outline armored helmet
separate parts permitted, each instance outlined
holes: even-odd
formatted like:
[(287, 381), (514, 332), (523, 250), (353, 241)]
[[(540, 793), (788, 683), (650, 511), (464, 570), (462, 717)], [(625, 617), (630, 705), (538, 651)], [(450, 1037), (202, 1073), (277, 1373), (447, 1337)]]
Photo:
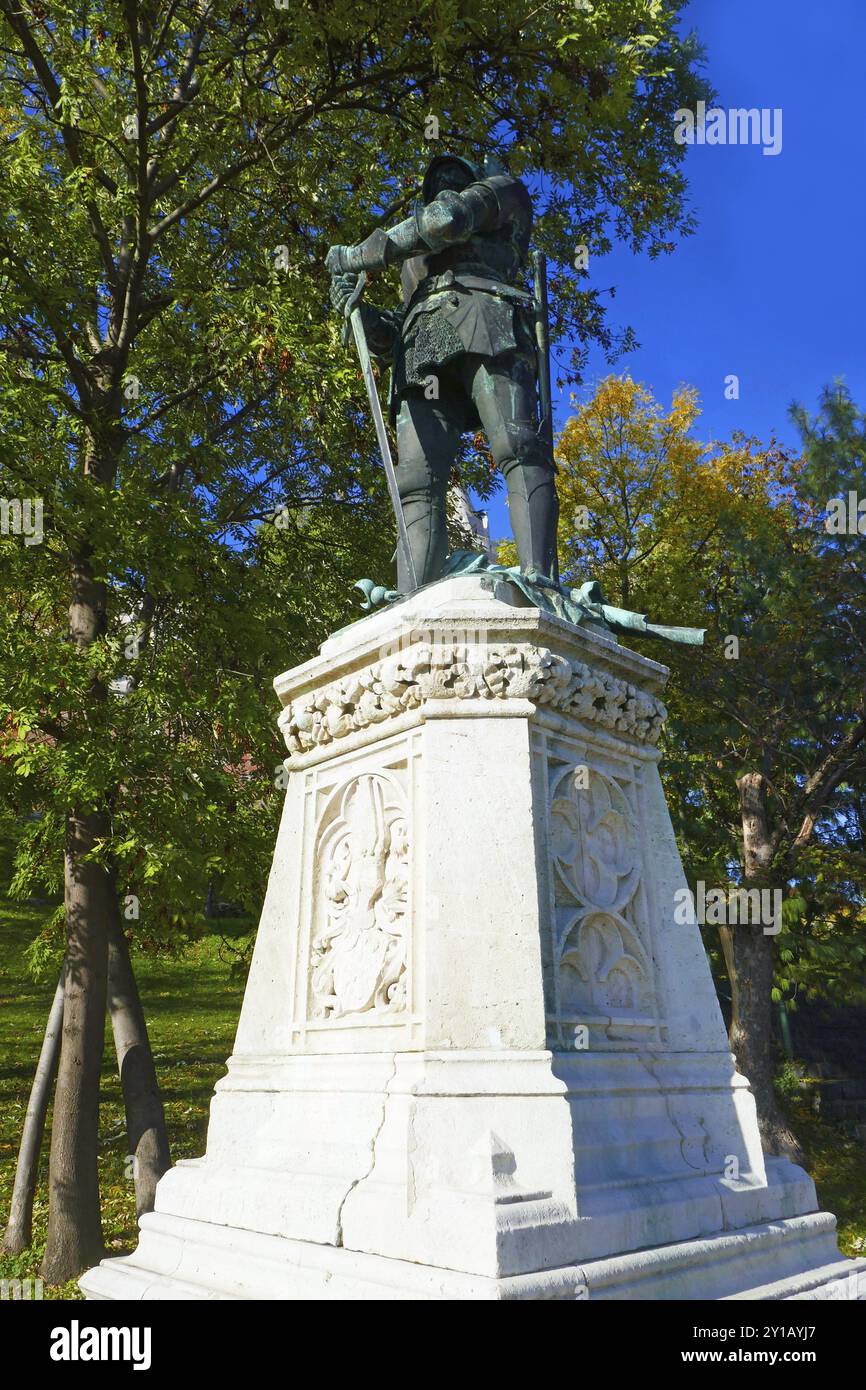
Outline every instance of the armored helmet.
[(504, 163), (495, 155), (485, 155), (480, 162), (472, 161), (465, 157), (454, 153), (442, 153), (432, 158), (424, 175), (421, 190), (421, 202), (426, 205), (432, 200), (435, 177), (440, 170), (449, 165), (458, 165), (468, 174), (473, 182), (495, 174), (505, 173)]

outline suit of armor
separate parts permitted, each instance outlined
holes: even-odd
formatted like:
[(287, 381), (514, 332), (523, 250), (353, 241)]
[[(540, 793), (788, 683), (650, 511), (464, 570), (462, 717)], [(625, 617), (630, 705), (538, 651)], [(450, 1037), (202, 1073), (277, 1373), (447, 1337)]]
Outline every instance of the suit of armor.
[[(447, 553), (446, 495), (462, 433), (481, 427), (507, 485), (510, 516), (522, 569), (551, 575), (555, 549), (556, 501), (553, 458), (539, 431), (531, 297), (521, 286), (527, 265), (533, 206), (524, 184), (504, 173), (487, 174), (456, 156), (439, 156), (430, 163), (416, 214), (390, 229), (379, 229), (359, 246), (331, 248), (327, 263), (335, 277), (332, 297), (339, 308), (346, 303), (360, 270), (376, 271), (401, 263), (402, 309), (388, 312), (363, 304), (361, 312), (370, 352), (392, 365), (391, 412), (396, 425), (398, 449), (397, 481), (419, 586), (440, 577)], [(412, 586), (401, 554), (398, 558), (398, 588), (406, 593)]]

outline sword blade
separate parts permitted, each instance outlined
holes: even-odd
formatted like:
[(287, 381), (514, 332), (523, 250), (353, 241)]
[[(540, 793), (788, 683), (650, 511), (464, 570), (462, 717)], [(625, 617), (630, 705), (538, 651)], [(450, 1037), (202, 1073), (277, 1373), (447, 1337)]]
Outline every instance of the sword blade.
[(546, 258), (541, 252), (533, 252), (533, 259), (535, 303), (535, 331), (540, 417), (540, 431), (552, 454), (553, 446), (553, 425), (550, 368), (549, 327)]
[(385, 473), (388, 490), (396, 520), (399, 543), (403, 551), (407, 571), (411, 579), (413, 589), (418, 587), (417, 577), (410, 547), (407, 527), (397, 484), (396, 473), (365, 333), (360, 309), (356, 307), (351, 311), (350, 322), (358, 354)]
[[(533, 256), (535, 310), (534, 314), (539, 408), (539, 436), (543, 440), (549, 456), (551, 467), (555, 468), (554, 459), (554, 441), (550, 365), (549, 320), (546, 258), (543, 253), (536, 251)], [(551, 563), (552, 578), (559, 584), (558, 530), (559, 510), (558, 494), (554, 492), (554, 536)]]

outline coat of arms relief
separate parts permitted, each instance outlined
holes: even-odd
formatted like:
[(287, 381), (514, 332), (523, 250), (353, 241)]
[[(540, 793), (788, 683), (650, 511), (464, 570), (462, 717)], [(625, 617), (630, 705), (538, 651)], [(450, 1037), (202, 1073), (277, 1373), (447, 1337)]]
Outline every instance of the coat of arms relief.
[(338, 1019), (351, 1015), (395, 1015), (405, 1009), (409, 886), (409, 827), (403, 791), (392, 778), (372, 773), (353, 778), (339, 794), (336, 813), (319, 836), (313, 937), (311, 950), (310, 1007), (313, 1018)]

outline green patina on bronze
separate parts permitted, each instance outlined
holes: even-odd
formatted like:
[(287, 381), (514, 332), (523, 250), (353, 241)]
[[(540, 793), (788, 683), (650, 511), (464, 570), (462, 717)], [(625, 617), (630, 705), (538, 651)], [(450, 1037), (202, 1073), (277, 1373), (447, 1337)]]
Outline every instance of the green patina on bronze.
[[(558, 512), (553, 451), (545, 271), (543, 257), (534, 257), (535, 293), (528, 291), (533, 208), (527, 187), (497, 163), (476, 164), (459, 155), (443, 154), (430, 161), (413, 215), (394, 226), (377, 228), (362, 244), (330, 247), (326, 260), (335, 308), (351, 315), (398, 522), (397, 591), (364, 579), (358, 582), (367, 610), (398, 599), (449, 575), (485, 572), (516, 587), (532, 605), (573, 624), (587, 624), (608, 633), (637, 633), (692, 645), (703, 644), (704, 629), (652, 625), (644, 615), (608, 605), (595, 581), (573, 589), (558, 582), (556, 537)], [(462, 433), (482, 427), (505, 481), (519, 567), (498, 566), (488, 555), (462, 551), (447, 555), (447, 492)], [(358, 302), (368, 273), (401, 267), (402, 307), (389, 310)], [(395, 471), (369, 362), (371, 353), (392, 367), (391, 416), (396, 428), (399, 465)]]
[[(406, 528), (397, 552), (398, 588), (404, 593), (442, 577), (447, 554), (447, 491), (463, 433), (484, 430), (495, 462), (506, 480), (512, 529), (521, 563), (528, 569), (554, 573), (557, 506), (554, 464), (548, 422), (538, 419), (536, 305), (529, 287), (529, 249), (533, 220), (533, 204), (526, 186), (496, 163), (474, 163), (460, 156), (440, 155), (431, 160), (413, 215), (394, 225), (378, 228), (358, 245), (330, 247), (325, 263), (332, 275), (332, 301), (341, 313), (354, 309), (366, 351), (391, 367), (390, 413), (397, 435), (396, 506)], [(401, 306), (396, 309), (355, 303), (359, 275), (400, 267)]]
[[(461, 550), (451, 553), (446, 561), (442, 578), (472, 574), (490, 575), (514, 586), (533, 606), (575, 625), (587, 625), (612, 634), (635, 633), (688, 645), (703, 645), (705, 629), (653, 624), (645, 615), (606, 604), (598, 581), (588, 581), (576, 589), (556, 582), (537, 572), (523, 571), (517, 566), (505, 566), (492, 561), (486, 553)], [(353, 586), (364, 595), (363, 608), (370, 610), (401, 601), (408, 596), (376, 584), (371, 579), (361, 579)]]

